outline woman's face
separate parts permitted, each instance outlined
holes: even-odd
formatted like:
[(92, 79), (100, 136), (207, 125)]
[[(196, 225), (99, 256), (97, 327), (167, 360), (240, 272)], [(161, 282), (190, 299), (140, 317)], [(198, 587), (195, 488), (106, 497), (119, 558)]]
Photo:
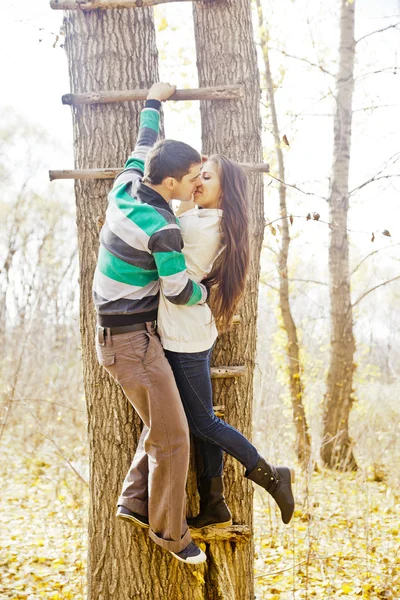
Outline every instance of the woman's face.
[(202, 167), (200, 176), (201, 178), (201, 182), (196, 189), (194, 195), (194, 200), (195, 204), (203, 208), (218, 208), (220, 204), (220, 200), (222, 193), (220, 178), (217, 168), (217, 166), (214, 162), (207, 161)]

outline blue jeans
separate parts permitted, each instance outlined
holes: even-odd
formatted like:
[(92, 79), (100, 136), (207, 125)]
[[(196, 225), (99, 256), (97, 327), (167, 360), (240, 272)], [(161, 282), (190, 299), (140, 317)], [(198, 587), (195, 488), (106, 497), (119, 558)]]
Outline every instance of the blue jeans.
[(223, 450), (242, 463), (248, 470), (252, 470), (258, 462), (259, 455), (256, 449), (241, 433), (214, 414), (212, 399), (212, 390), (210, 372), (211, 349), (202, 352), (192, 353), (181, 353), (165, 350), (165, 354), (174, 374), (189, 425), (190, 430), (199, 441), (199, 449), (203, 465), (203, 469), (199, 476), (210, 478), (221, 476), (223, 469)]

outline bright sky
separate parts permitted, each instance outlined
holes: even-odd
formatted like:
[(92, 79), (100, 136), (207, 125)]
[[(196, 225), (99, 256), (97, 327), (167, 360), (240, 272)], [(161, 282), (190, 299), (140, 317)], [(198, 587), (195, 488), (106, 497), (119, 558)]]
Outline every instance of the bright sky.
[[(15, 111), (46, 128), (57, 141), (59, 155), (52, 152), (48, 159), (48, 168), (72, 168), (72, 127), (70, 109), (61, 105), (61, 96), (70, 90), (65, 52), (56, 41), (62, 20), (62, 11), (51, 11), (47, 0), (20, 0), (0, 4), (0, 51), (3, 58), (0, 65), (0, 76), (3, 86), (0, 106), (11, 105)], [(288, 180), (308, 190), (312, 181), (330, 176), (332, 121), (323, 115), (331, 109), (331, 101), (320, 102), (325, 78), (316, 70), (306, 68), (298, 61), (287, 62), (284, 84), (276, 95), (282, 131), (291, 141), (290, 151), (286, 153)], [(391, 70), (377, 75), (362, 78), (357, 82), (354, 103), (356, 109), (374, 105), (393, 105), (394, 108), (378, 109), (374, 112), (355, 112), (354, 125), (352, 167), (352, 184), (357, 185), (375, 173), (386, 159), (399, 150), (400, 73), (395, 78)], [(318, 0), (269, 2), (269, 20), (273, 44), (293, 54), (328, 63), (336, 58), (338, 1), (334, 0), (322, 3)], [(172, 73), (179, 88), (186, 82), (196, 86), (195, 61), (175, 70), (169, 58), (175, 52), (187, 57), (194, 48), (190, 2), (157, 7), (158, 14), (166, 18), (169, 27), (158, 33), (161, 78), (169, 80)], [(400, 65), (399, 49), (400, 32), (394, 31), (374, 36), (360, 44), (357, 62), (357, 75)], [(386, 215), (394, 208), (398, 211), (399, 182), (389, 185), (374, 184), (362, 195), (362, 209), (357, 211), (358, 199), (355, 205), (355, 213), (363, 228), (388, 227), (388, 219), (376, 205), (376, 194), (380, 194), (379, 205), (387, 201)], [(356, 38), (400, 20), (400, 0), (358, 0)], [(172, 105), (166, 112), (166, 136), (182, 139), (200, 148), (199, 127), (188, 128), (186, 121), (179, 125)], [(313, 197), (296, 196), (295, 202), (309, 210), (327, 211), (326, 203)], [(278, 78), (283, 56), (274, 50), (271, 54), (272, 65)], [(286, 114), (289, 110), (315, 116), (300, 118)], [(177, 36), (171, 27), (182, 22), (186, 23)], [(197, 120), (197, 107), (193, 106), (187, 113)], [(265, 146), (271, 146), (271, 136), (265, 132)], [(310, 42), (314, 47), (314, 56), (310, 55)], [(323, 185), (320, 193), (327, 194)], [(41, 176), (48, 178), (45, 169)], [(288, 5), (291, 12), (288, 19)]]
[(71, 117), (67, 108), (61, 105), (61, 95), (69, 90), (67, 63), (65, 53), (59, 46), (53, 50), (53, 46), (62, 21), (62, 13), (50, 10), (48, 0), (19, 0), (0, 4), (0, 50), (2, 58), (0, 65), (0, 75), (2, 83), (1, 105), (11, 105), (18, 113), (48, 129), (55, 137), (59, 137), (62, 144), (69, 148), (72, 144)]

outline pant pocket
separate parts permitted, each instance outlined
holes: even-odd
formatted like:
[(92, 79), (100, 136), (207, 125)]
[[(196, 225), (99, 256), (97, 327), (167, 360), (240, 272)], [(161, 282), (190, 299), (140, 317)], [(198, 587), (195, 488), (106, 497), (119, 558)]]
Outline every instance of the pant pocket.
[(114, 349), (101, 346), (97, 343), (96, 344), (96, 350), (98, 361), (102, 366), (107, 367), (112, 366), (115, 362), (115, 354)]
[(131, 337), (131, 346), (135, 355), (144, 365), (148, 365), (157, 359), (159, 360), (165, 356), (158, 336), (145, 331), (146, 332), (140, 332), (140, 335), (135, 335)]

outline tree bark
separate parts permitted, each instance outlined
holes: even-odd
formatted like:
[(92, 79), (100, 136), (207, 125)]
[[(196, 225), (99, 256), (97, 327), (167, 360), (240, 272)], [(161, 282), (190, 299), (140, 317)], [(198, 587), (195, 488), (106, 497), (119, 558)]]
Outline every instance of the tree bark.
[[(257, 163), (262, 161), (259, 76), (253, 30), (250, 0), (225, 0), (206, 4), (193, 3), (199, 85), (216, 85), (241, 84), (246, 90), (245, 97), (239, 100), (214, 103), (207, 101), (200, 103), (202, 122), (202, 135), (203, 149), (206, 154), (223, 153), (238, 161)], [(264, 230), (262, 177), (252, 172), (249, 176), (252, 199), (252, 255), (250, 273), (244, 297), (240, 309), (240, 323), (228, 333), (220, 336), (213, 354), (213, 365), (245, 365), (248, 373), (239, 379), (213, 381), (214, 402), (225, 406), (225, 419), (249, 438), (251, 433), (253, 386), (253, 372), (255, 360), (259, 262)], [(209, 542), (208, 547), (207, 591), (204, 597), (208, 600), (236, 599), (249, 600), (254, 598), (253, 581), (253, 546), (252, 537), (241, 541)], [(243, 478), (244, 469), (236, 460), (227, 456), (224, 473), (227, 500), (233, 515), (234, 522), (252, 527), (252, 489), (248, 481)]]
[[(148, 540), (147, 533), (115, 520), (115, 505), (122, 481), (133, 455), (140, 432), (140, 423), (121, 391), (98, 365), (94, 346), (95, 314), (92, 302), (92, 283), (98, 248), (98, 223), (103, 219), (109, 186), (105, 180), (82, 180), (75, 183), (81, 281), (81, 329), (90, 452), (90, 468), (89, 559), (88, 564), (89, 600), (173, 599), (202, 600), (237, 598), (248, 600), (253, 599), (251, 486), (242, 477), (244, 469), (231, 459), (227, 466), (227, 493), (237, 525), (217, 536), (211, 531), (204, 537), (197, 534), (208, 545), (208, 562), (197, 567), (184, 565)], [(235, 158), (243, 157), (250, 163), (261, 162), (258, 73), (252, 32), (250, 2), (243, 0), (223, 6), (206, 6), (194, 15), (197, 19), (200, 80), (214, 84), (244, 84), (249, 93), (245, 100), (208, 103), (202, 106), (204, 146), (208, 152), (226, 150)], [(158, 77), (154, 27), (150, 9), (135, 11), (69, 12), (65, 18), (66, 43), (72, 94), (88, 91), (146, 88)], [(255, 352), (259, 258), (264, 228), (261, 175), (252, 175), (253, 207), (253, 254), (250, 277), (238, 325), (218, 343), (214, 361), (215, 368), (244, 365), (246, 373), (239, 369), (240, 377), (226, 377), (226, 373), (214, 371), (216, 404), (224, 407), (227, 420), (249, 436), (251, 432), (252, 378)], [(72, 107), (73, 113), (76, 169), (92, 169), (98, 164), (122, 164), (134, 146), (140, 109), (135, 103)], [(192, 514), (196, 511), (198, 502), (193, 471), (188, 478), (189, 504)], [(221, 33), (220, 41), (214, 41), (206, 23), (209, 18)], [(228, 119), (214, 139), (214, 125)], [(224, 60), (220, 61), (217, 45), (221, 42), (224, 48)], [(229, 38), (223, 31), (229, 22)], [(231, 70), (232, 57), (236, 68)], [(219, 62), (225, 65), (220, 73)], [(201, 45), (201, 36), (207, 43)], [(238, 32), (237, 21), (242, 25)]]
[[(115, 518), (116, 503), (123, 479), (133, 456), (140, 431), (140, 422), (121, 391), (98, 364), (94, 345), (95, 313), (92, 301), (92, 282), (98, 250), (98, 219), (104, 216), (109, 188), (108, 181), (77, 181), (75, 185), (80, 266), (81, 305), (80, 314), (85, 391), (87, 401), (88, 431), (90, 450), (90, 488), (88, 574), (88, 600), (162, 600), (166, 598), (199, 600), (204, 597), (194, 569), (178, 561), (150, 541), (146, 532), (119, 521)], [(152, 11), (145, 8), (138, 10), (67, 13), (65, 21), (66, 43), (72, 93), (84, 92), (88, 90), (148, 88), (158, 77), (157, 54)], [(99, 164), (123, 164), (133, 148), (139, 123), (140, 103), (128, 103), (121, 105), (80, 106), (72, 108), (74, 129), (75, 167), (81, 169), (93, 168)], [(202, 572), (199, 568), (196, 574), (201, 581)]]
[(353, 469), (357, 467), (353, 452), (349, 431), (349, 416), (353, 400), (352, 393), (353, 374), (355, 366), (353, 360), (355, 350), (349, 270), (349, 245), (347, 231), (347, 220), (349, 205), (349, 173), (352, 126), (352, 99), (354, 87), (354, 70), (355, 48), (354, 34), (355, 2), (350, 3), (345, 0), (341, 0), (339, 60), (339, 70), (336, 79), (336, 109), (334, 119), (334, 135), (333, 162), (329, 202), (331, 229), (329, 255), (331, 312), (331, 354), (324, 405), (324, 436), (321, 457), (329, 468)]
[(296, 453), (299, 461), (306, 469), (309, 465), (311, 454), (311, 445), (308, 427), (303, 402), (304, 387), (301, 379), (300, 356), (297, 328), (291, 311), (289, 293), (288, 266), (288, 259), (290, 242), (289, 221), (287, 210), (286, 196), (285, 175), (284, 159), (281, 144), (279, 127), (275, 102), (274, 88), (270, 65), (268, 47), (268, 34), (264, 24), (261, 0), (256, 0), (260, 32), (260, 39), (264, 60), (266, 84), (272, 121), (272, 130), (274, 137), (280, 183), (279, 188), (279, 201), (280, 213), (283, 217), (281, 223), (282, 238), (278, 257), (279, 263), (280, 286), (279, 287), (280, 307), (283, 323), (287, 338), (286, 352), (288, 361), (292, 407), (296, 436)]

